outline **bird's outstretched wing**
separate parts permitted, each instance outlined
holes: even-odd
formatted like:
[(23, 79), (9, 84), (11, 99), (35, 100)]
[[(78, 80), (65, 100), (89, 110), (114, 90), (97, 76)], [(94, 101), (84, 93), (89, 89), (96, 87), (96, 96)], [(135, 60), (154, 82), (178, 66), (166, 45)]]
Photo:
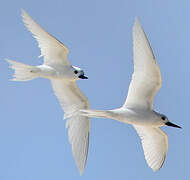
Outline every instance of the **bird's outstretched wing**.
[(161, 75), (159, 67), (156, 61), (152, 50), (146, 35), (137, 18), (136, 18), (133, 29), (133, 46), (134, 70), (128, 92), (128, 97), (127, 95), (126, 101), (123, 106), (126, 107), (133, 108), (152, 109), (153, 107), (153, 103), (154, 97), (157, 92), (161, 86)]
[(23, 10), (22, 11), (22, 15), (23, 21), (28, 30), (32, 33), (36, 40), (37, 40), (39, 48), (41, 49), (41, 56), (44, 56), (44, 63), (48, 65), (51, 64), (62, 64), (69, 65), (69, 63), (67, 59), (68, 50), (66, 46), (65, 46), (58, 40), (48, 33)]
[(83, 173), (86, 163), (88, 153), (89, 139), (90, 123), (90, 119), (89, 117), (85, 117), (80, 115), (79, 112), (80, 109), (89, 109), (89, 104), (88, 100), (80, 90), (77, 86), (76, 82), (72, 81), (58, 80), (51, 80), (52, 85), (54, 92), (58, 99), (64, 111), (64, 118), (67, 119), (66, 126), (68, 129), (68, 136), (72, 147), (72, 151), (75, 161), (81, 175)]
[(149, 166), (150, 167), (155, 171), (159, 170), (162, 166), (165, 160), (168, 149), (168, 138), (166, 134), (159, 128), (148, 127), (138, 126), (134, 126), (138, 134), (141, 139), (142, 144), (146, 161)]

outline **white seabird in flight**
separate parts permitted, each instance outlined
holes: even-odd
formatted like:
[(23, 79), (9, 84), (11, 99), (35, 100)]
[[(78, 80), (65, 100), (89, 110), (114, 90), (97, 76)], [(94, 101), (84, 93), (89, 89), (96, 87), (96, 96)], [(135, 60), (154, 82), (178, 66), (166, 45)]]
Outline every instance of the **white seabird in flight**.
[(124, 104), (121, 108), (110, 110), (80, 110), (82, 115), (89, 117), (104, 118), (108, 118), (116, 120), (133, 125), (139, 135), (141, 139), (144, 152), (145, 158), (149, 166), (155, 171), (159, 170), (162, 166), (164, 162), (168, 149), (168, 138), (166, 134), (159, 128), (166, 125), (180, 128), (180, 127), (168, 121), (168, 117), (153, 110), (153, 101), (154, 97), (161, 86), (161, 75), (160, 70), (146, 35), (137, 18), (136, 18), (133, 29), (133, 43), (134, 65), (134, 73), (133, 73), (126, 100)]
[(89, 109), (89, 104), (88, 100), (78, 87), (75, 80), (84, 79), (88, 79), (84, 74), (83, 70), (77, 67), (71, 65), (67, 59), (68, 51), (67, 47), (47, 32), (36, 22), (22, 9), (22, 16), (24, 24), (33, 35), (37, 41), (38, 45), (41, 50), (41, 54), (44, 58), (44, 64), (37, 66), (32, 66), (11, 60), (6, 60), (10, 63), (10, 67), (15, 70), (14, 78), (11, 80), (18, 81), (27, 81), (36, 78), (40, 77), (50, 79), (54, 92), (58, 99), (64, 111), (64, 118), (67, 119), (66, 126), (68, 129), (68, 136), (72, 147), (72, 151), (75, 161), (81, 175), (83, 173), (86, 163), (88, 152), (89, 140), (90, 122), (90, 118), (79, 115), (79, 109)]

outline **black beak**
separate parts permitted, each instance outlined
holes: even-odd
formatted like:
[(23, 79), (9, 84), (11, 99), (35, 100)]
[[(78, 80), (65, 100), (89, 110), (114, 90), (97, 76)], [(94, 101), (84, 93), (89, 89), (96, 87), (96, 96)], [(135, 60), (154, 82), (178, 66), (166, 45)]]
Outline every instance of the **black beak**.
[(178, 128), (182, 128), (181, 127), (172, 123), (168, 121), (169, 122), (165, 123), (165, 125), (174, 127)]
[(89, 78), (83, 75), (79, 75), (81, 76), (77, 76), (81, 79), (87, 79)]

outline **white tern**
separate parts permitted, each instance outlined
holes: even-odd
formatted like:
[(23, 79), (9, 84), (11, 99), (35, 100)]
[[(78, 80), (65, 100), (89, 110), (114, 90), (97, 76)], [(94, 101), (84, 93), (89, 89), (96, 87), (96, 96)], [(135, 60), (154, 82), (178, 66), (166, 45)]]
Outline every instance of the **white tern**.
[(87, 158), (89, 141), (90, 121), (89, 117), (81, 116), (79, 113), (79, 109), (89, 109), (89, 104), (88, 100), (80, 90), (76, 84), (76, 80), (83, 79), (88, 79), (84, 74), (83, 70), (77, 67), (71, 65), (67, 59), (68, 51), (67, 47), (47, 32), (36, 22), (22, 9), (22, 16), (24, 24), (33, 35), (36, 39), (41, 50), (41, 54), (44, 58), (44, 64), (37, 66), (32, 66), (10, 60), (6, 60), (10, 63), (10, 67), (15, 70), (14, 78), (11, 80), (18, 81), (27, 81), (36, 78), (40, 77), (50, 79), (54, 92), (58, 99), (64, 111), (64, 118), (67, 119), (66, 126), (68, 129), (68, 135), (72, 148), (72, 152), (77, 166), (79, 170), (80, 174), (82, 174), (84, 170)]
[(162, 166), (164, 162), (168, 149), (168, 138), (166, 134), (159, 128), (166, 125), (180, 128), (180, 127), (168, 121), (168, 118), (164, 115), (157, 112), (153, 110), (153, 100), (155, 95), (161, 86), (161, 75), (159, 67), (157, 63), (151, 47), (149, 42), (143, 29), (140, 24), (139, 20), (136, 18), (133, 28), (133, 39), (134, 71), (130, 85), (128, 90), (128, 94), (126, 100), (124, 104), (121, 108), (110, 110), (80, 110), (82, 115), (89, 117), (104, 118), (108, 118), (133, 125), (139, 135), (140, 136), (144, 152), (145, 158), (149, 166), (155, 171), (159, 170)]

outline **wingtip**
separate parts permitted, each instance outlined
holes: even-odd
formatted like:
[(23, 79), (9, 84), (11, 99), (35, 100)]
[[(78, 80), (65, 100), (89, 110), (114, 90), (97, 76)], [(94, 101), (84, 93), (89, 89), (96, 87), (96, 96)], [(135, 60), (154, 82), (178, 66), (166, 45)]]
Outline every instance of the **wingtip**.
[(25, 10), (22, 8), (21, 11), (21, 15), (22, 17), (26, 15), (27, 14)]
[(79, 170), (80, 177), (81, 175), (82, 177), (84, 170)]
[(141, 24), (138, 17), (136, 15), (133, 28), (137, 27), (138, 26), (142, 27), (141, 26)]
[(25, 13), (25, 11), (22, 7), (21, 9), (21, 13)]
[(31, 16), (23, 9), (21, 9), (21, 14), (22, 20), (26, 26), (26, 21), (29, 19), (31, 19)]
[(138, 16), (135, 16), (135, 22), (139, 22)]
[[(83, 175), (86, 166), (86, 161), (85, 164), (84, 164), (81, 166), (82, 165), (77, 163), (77, 161), (75, 160), (76, 165), (78, 170), (81, 177)], [(75, 159), (75, 158), (74, 158)]]

